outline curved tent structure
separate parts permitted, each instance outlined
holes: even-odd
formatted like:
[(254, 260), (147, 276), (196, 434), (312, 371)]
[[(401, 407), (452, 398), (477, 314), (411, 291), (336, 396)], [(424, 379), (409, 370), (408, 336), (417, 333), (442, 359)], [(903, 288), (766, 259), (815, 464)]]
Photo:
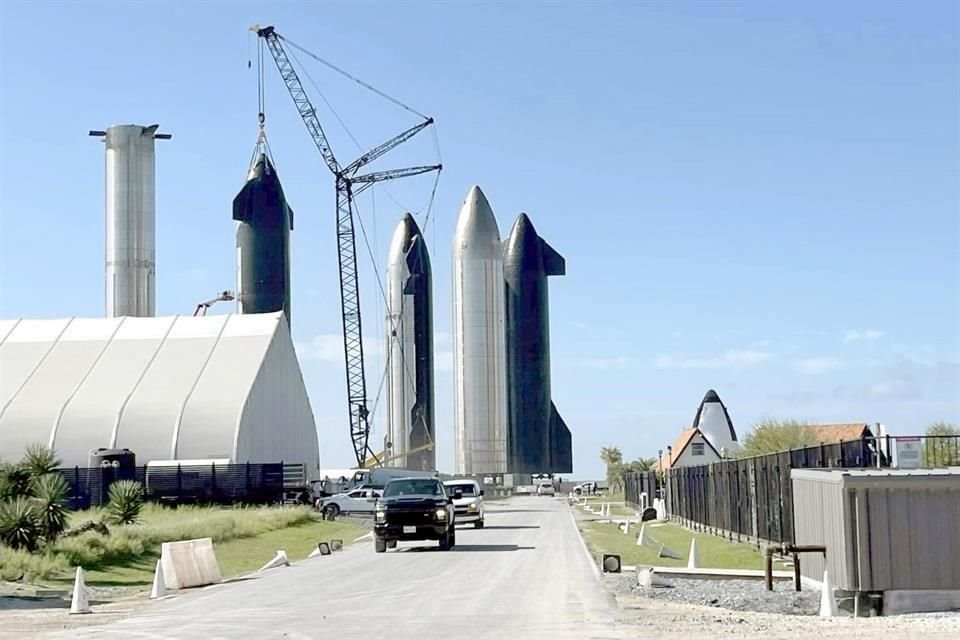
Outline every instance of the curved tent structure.
[(304, 463), (311, 478), (319, 469), (319, 450), (314, 418), (283, 312), (265, 314), (161, 317), (79, 318), (51, 320), (0, 320), (0, 460), (17, 460), (29, 444), (40, 443), (53, 447), (65, 466), (88, 466), (90, 450), (101, 448), (128, 448), (136, 454), (137, 465), (156, 460), (228, 459), (233, 462), (275, 462)]

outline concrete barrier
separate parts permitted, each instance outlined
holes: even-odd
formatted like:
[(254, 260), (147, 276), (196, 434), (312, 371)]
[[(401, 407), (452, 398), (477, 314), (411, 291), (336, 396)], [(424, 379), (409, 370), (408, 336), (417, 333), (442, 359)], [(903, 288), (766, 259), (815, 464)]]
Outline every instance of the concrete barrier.
[(222, 582), (222, 576), (213, 549), (211, 537), (199, 539), (163, 543), (161, 549), (161, 567), (166, 588), (172, 590), (207, 585)]

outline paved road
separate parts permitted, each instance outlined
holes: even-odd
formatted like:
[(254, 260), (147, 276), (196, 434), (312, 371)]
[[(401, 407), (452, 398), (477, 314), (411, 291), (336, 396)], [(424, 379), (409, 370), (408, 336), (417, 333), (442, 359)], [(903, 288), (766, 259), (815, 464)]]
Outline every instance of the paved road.
[(375, 555), (370, 541), (361, 541), (342, 553), (307, 560), (266, 572), (254, 579), (190, 591), (153, 604), (131, 617), (106, 626), (75, 629), (50, 638), (199, 639), (323, 638), (376, 640), (486, 639), (507, 640), (579, 640), (637, 638), (639, 632), (615, 625), (616, 606), (601, 586), (565, 504), (558, 500), (530, 496), (489, 504), (485, 529), (459, 528), (455, 550), (441, 553), (433, 542), (400, 544), (397, 550)]

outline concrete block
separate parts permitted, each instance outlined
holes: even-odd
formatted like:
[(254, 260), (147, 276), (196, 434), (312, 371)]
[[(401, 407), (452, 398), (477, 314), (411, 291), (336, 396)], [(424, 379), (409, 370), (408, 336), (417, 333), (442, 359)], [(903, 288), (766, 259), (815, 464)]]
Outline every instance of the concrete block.
[(161, 549), (161, 566), (166, 588), (172, 590), (207, 585), (222, 582), (222, 576), (213, 549), (211, 537), (199, 539), (163, 543)]

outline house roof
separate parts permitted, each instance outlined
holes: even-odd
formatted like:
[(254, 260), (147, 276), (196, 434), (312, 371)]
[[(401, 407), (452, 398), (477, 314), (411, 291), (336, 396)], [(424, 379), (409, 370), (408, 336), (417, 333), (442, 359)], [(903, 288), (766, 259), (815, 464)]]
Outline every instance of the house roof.
[(683, 430), (669, 450), (670, 452), (664, 462), (664, 469), (672, 468), (675, 461), (679, 459), (685, 450), (694, 439), (695, 437), (700, 436), (709, 448), (720, 458), (720, 455), (707, 438), (702, 433), (698, 428), (692, 427)]
[(866, 423), (840, 423), (836, 424), (824, 424), (806, 425), (812, 432), (817, 443), (834, 443), (842, 441), (851, 441), (858, 440), (864, 437), (873, 435)]

